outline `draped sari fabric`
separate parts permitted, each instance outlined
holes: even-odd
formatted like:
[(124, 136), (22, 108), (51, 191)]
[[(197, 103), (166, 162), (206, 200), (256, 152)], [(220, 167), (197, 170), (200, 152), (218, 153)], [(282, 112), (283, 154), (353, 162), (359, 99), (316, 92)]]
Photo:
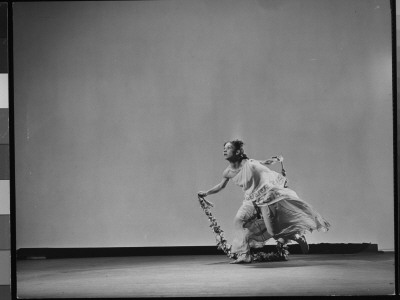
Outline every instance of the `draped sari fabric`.
[[(281, 238), (288, 240), (292, 238), (296, 235), (303, 235), (307, 232), (311, 232), (315, 230), (326, 231), (329, 229), (330, 225), (322, 216), (307, 203), (298, 197), (295, 191), (285, 187), (286, 179), (284, 176), (270, 169), (256, 160), (251, 159), (247, 159), (242, 161), (242, 166), (240, 170), (236, 175), (232, 177), (232, 181), (243, 189), (244, 193), (244, 200), (234, 219), (234, 237), (232, 245), (232, 252), (239, 255), (250, 251), (250, 248), (258, 248), (263, 246), (268, 239), (272, 238), (276, 239)], [(262, 219), (257, 219), (254, 203), (260, 208), (262, 215)]]

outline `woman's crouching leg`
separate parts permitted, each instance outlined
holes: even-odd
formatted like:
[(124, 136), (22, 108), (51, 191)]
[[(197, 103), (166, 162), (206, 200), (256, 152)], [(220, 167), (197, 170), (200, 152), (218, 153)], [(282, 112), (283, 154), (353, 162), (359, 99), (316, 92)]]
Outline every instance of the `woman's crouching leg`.
[(280, 257), (284, 260), (288, 260), (288, 255), (289, 253), (287, 244), (289, 240), (285, 236), (280, 234), (281, 230), (281, 225), (279, 221), (279, 218), (277, 209), (277, 205), (270, 205), (260, 206), (264, 221), (267, 230), (273, 237), (277, 242), (277, 252)]
[(233, 253), (236, 255), (237, 259), (234, 263), (247, 263), (251, 262), (250, 248), (249, 241), (250, 231), (246, 228), (244, 226), (248, 220), (248, 219), (252, 217), (254, 213), (254, 206), (244, 203), (239, 209), (234, 219), (234, 236), (231, 251)]

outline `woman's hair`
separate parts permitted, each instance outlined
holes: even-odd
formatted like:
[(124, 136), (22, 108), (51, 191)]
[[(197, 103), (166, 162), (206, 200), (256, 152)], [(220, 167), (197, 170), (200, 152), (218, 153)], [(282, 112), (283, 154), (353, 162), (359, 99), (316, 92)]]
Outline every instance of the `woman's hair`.
[(243, 145), (244, 147), (244, 142), (238, 139), (230, 141), (228, 141), (224, 143), (224, 147), (227, 143), (231, 143), (233, 146), (235, 150), (235, 152), (239, 150), (240, 151), (239, 155), (241, 159), (248, 159), (248, 157), (244, 152)]

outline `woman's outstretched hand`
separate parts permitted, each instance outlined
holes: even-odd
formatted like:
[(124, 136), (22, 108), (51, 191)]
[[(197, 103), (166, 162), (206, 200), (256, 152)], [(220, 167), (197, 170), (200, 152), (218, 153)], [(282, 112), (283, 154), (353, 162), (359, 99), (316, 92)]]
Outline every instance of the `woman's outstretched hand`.
[(269, 165), (274, 163), (276, 161), (274, 160), (269, 159), (264, 161), (263, 162), (263, 163)]
[(282, 155), (278, 155), (280, 156), (275, 156), (271, 158), (278, 160), (276, 161), (280, 162), (283, 162), (284, 159)]
[(207, 195), (207, 193), (205, 192), (200, 191), (199, 193), (198, 191), (198, 196), (202, 198), (208, 207), (214, 207), (214, 204), (211, 202), (205, 199), (205, 198)]
[(203, 197), (203, 198), (207, 196), (207, 192), (201, 191), (199, 191), (198, 194), (199, 197)]
[(268, 165), (273, 164), (277, 162), (283, 162), (284, 159), (282, 155), (278, 156), (275, 156), (270, 159), (263, 161), (263, 163)]

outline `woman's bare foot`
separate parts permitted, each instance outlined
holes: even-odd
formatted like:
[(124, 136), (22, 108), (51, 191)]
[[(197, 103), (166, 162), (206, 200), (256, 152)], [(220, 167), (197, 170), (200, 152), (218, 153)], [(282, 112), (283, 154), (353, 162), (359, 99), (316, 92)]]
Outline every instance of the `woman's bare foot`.
[(232, 264), (240, 264), (251, 263), (252, 261), (251, 255), (248, 253), (244, 253), (240, 255), (239, 256), (235, 261), (229, 262)]
[(309, 251), (309, 246), (304, 235), (296, 234), (293, 238), (293, 240), (299, 244), (301, 248), (301, 250), (303, 254), (307, 254)]

